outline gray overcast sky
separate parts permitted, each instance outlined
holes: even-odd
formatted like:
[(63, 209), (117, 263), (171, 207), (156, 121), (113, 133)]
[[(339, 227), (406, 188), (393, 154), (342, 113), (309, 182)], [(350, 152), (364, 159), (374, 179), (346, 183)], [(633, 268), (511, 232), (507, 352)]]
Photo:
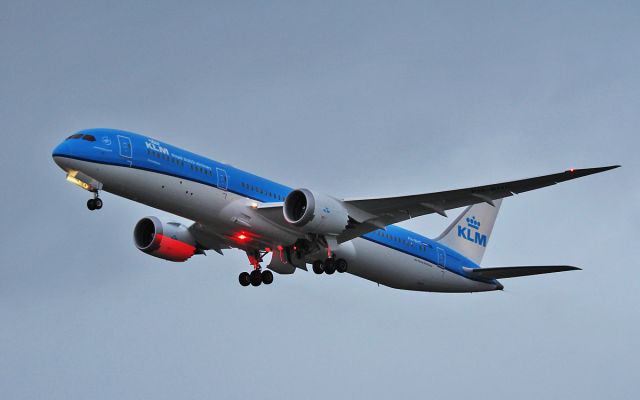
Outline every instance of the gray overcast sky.
[[(7, 399), (344, 398), (554, 398), (571, 399), (632, 398), (640, 388), (640, 275), (637, 231), (640, 107), (640, 6), (635, 1), (463, 2), (172, 2), (4, 1), (0, 5), (0, 117), (3, 139), (0, 262), (0, 396)], [(237, 251), (194, 258), (185, 264), (171, 264), (136, 251), (130, 234), (139, 217), (166, 214), (105, 193), (105, 209), (90, 214), (84, 207), (88, 194), (68, 184), (50, 156), (52, 148), (71, 132), (90, 127), (114, 127), (149, 135), (293, 186), (309, 187), (344, 197), (417, 193), (532, 176), (577, 167), (623, 164), (622, 169), (506, 199), (484, 261), (485, 266), (567, 263), (584, 267), (584, 271), (503, 281), (505, 293), (435, 294), (396, 291), (347, 275), (329, 277), (300, 272), (254, 290), (237, 285), (237, 274), (248, 266), (245, 256)], [(403, 225), (435, 237), (449, 221), (431, 215)]]

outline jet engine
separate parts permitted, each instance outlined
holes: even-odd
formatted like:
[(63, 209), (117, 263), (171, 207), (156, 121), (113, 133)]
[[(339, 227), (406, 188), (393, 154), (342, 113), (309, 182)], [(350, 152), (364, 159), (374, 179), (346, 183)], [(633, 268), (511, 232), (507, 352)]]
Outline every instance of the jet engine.
[(304, 232), (328, 235), (338, 235), (344, 231), (349, 221), (349, 217), (346, 209), (340, 200), (334, 198), (329, 196), (313, 192), (307, 189), (298, 189), (289, 193), (285, 200), (283, 210), (284, 218), (289, 224), (301, 228)]
[(138, 222), (134, 229), (134, 243), (139, 250), (156, 257), (175, 262), (183, 262), (187, 260), (199, 251), (194, 237), (185, 225), (175, 222), (169, 222), (165, 223), (154, 217), (145, 217)]

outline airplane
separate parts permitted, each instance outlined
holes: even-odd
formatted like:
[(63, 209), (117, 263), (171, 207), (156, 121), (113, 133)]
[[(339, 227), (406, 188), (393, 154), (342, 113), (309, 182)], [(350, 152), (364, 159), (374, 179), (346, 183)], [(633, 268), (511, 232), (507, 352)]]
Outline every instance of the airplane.
[[(284, 275), (311, 268), (315, 274), (348, 273), (388, 287), (413, 291), (459, 293), (504, 290), (500, 279), (581, 269), (570, 265), (480, 267), (503, 198), (619, 167), (618, 165), (595, 168), (577, 169), (531, 178), (453, 190), (394, 197), (342, 199), (307, 188), (294, 189), (146, 136), (120, 130), (99, 128), (83, 130), (68, 137), (53, 150), (52, 158), (65, 173), (68, 181), (94, 194), (87, 202), (88, 210), (99, 210), (104, 206), (99, 192), (105, 191), (193, 221), (190, 226), (149, 216), (139, 219), (133, 230), (134, 245), (143, 252), (168, 261), (183, 262), (210, 249), (220, 254), (227, 249), (240, 249), (246, 253), (250, 267), (238, 276), (241, 286), (270, 285), (275, 278), (271, 271)], [(431, 239), (395, 225), (408, 219), (435, 213), (447, 217), (447, 210), (466, 207), (437, 238)], [(261, 267), (270, 253), (269, 263)]]

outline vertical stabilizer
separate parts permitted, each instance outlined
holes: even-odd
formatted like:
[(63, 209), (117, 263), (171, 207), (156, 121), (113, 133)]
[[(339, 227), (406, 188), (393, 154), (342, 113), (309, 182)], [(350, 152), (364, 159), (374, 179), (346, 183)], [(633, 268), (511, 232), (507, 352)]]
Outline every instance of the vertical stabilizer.
[(466, 208), (445, 230), (439, 237), (435, 240), (463, 255), (479, 265), (486, 249), (502, 200), (493, 200), (495, 206), (485, 203), (475, 204)]

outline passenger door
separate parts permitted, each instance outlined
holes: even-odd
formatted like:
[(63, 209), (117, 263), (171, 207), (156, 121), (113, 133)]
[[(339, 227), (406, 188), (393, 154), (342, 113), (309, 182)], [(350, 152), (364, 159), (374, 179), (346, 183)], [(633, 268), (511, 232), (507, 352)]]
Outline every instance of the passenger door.
[(443, 269), (446, 267), (446, 253), (444, 249), (439, 247), (436, 248), (437, 254), (437, 266)]
[(217, 187), (222, 190), (226, 191), (228, 187), (228, 177), (226, 171), (226, 170), (220, 168), (216, 168), (217, 176)]
[(117, 136), (119, 145), (119, 153), (121, 160), (128, 164), (130, 166), (132, 166), (132, 146), (131, 139), (128, 137), (119, 135)]

